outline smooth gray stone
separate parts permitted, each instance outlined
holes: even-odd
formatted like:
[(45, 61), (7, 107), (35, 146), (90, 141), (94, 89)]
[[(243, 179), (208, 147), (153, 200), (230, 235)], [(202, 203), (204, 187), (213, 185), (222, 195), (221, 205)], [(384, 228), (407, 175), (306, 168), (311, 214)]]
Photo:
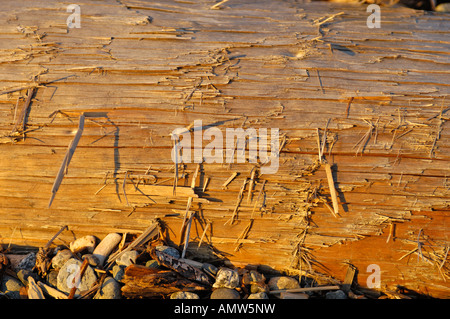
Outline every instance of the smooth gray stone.
[[(76, 259), (72, 258), (66, 262), (60, 270), (57, 277), (57, 288), (62, 291), (69, 293), (73, 285), (72, 281), (80, 270), (82, 262)], [(96, 275), (93, 269), (88, 265), (81, 281), (78, 285), (76, 290), (75, 295), (79, 294), (81, 290), (82, 291), (90, 289), (97, 279)]]
[(89, 266), (90, 265), (94, 267), (97, 267), (99, 265), (100, 261), (98, 257), (92, 254), (84, 254), (82, 257), (82, 259), (88, 259)]
[(114, 265), (112, 269), (113, 278), (117, 281), (120, 282), (124, 275), (124, 272), (126, 267), (124, 266)]
[(155, 247), (157, 251), (163, 252), (171, 256), (176, 258), (180, 258), (180, 254), (178, 250), (172, 247), (167, 246), (163, 245), (160, 245)]
[(121, 294), (120, 285), (115, 279), (111, 277), (106, 277), (108, 278), (105, 278), (104, 282), (101, 288), (94, 297), (94, 299), (121, 299)]
[(240, 299), (240, 297), (239, 292), (234, 289), (224, 288), (218, 288), (211, 293), (210, 299)]
[(27, 254), (19, 263), (17, 266), (17, 270), (24, 269), (29, 270), (31, 271), (35, 265), (36, 261), (36, 253), (32, 252), (28, 254)]
[(25, 286), (21, 283), (21, 281), (15, 278), (8, 275), (3, 275), (3, 277), (2, 281), (0, 285), (0, 291), (1, 291), (7, 296), (12, 299), (20, 299), (20, 289)]
[(337, 290), (335, 291), (331, 291), (326, 293), (325, 298), (328, 299), (346, 299), (348, 298), (345, 292), (341, 290)]
[(126, 267), (132, 264), (135, 264), (136, 262), (137, 256), (140, 254), (135, 250), (125, 251), (116, 261), (116, 264), (121, 266), (125, 266)]
[(59, 270), (51, 270), (47, 275), (46, 279), (47, 283), (53, 287), (57, 287), (57, 278)]
[(64, 249), (57, 252), (57, 254), (53, 257), (51, 262), (54, 269), (59, 269), (71, 258), (73, 258), (72, 252), (68, 249)]

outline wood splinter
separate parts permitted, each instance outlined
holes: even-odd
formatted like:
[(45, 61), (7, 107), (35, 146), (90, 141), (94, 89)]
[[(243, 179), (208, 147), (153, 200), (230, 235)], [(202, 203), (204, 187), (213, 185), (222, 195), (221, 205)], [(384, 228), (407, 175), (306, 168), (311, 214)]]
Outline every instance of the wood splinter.
[(208, 220), (207, 219), (207, 223), (205, 227), (201, 237), (198, 244), (197, 251), (200, 248), (203, 241), (206, 235), (206, 233), (208, 229), (211, 225), (212, 228), (212, 222)]
[(351, 104), (354, 99), (354, 97), (350, 97), (347, 105), (346, 112), (346, 118), (350, 117), (349, 116), (350, 108)]
[(81, 137), (83, 132), (84, 127), (85, 115), (81, 114), (79, 119), (79, 123), (77, 131), (74, 137), (69, 146), (62, 163), (59, 171), (54, 182), (51, 192), (52, 194), (48, 206), (50, 208), (56, 194), (65, 175), (68, 171), (68, 167), (76, 148)]
[(193, 197), (190, 196), (188, 199), (186, 209), (184, 216), (182, 225), (180, 231), (180, 246), (183, 240), (184, 232), (186, 221), (189, 217), (188, 218), (190, 208), (193, 200)]
[(222, 186), (223, 191), (224, 190), (228, 188), (227, 187), (235, 178), (236, 177), (240, 174), (236, 172), (234, 172), (224, 183)]
[(251, 202), (252, 196), (252, 192), (254, 184), (256, 172), (256, 168), (253, 168), (251, 173), (249, 189), (248, 188), (247, 204), (250, 204)]
[(191, 212), (193, 211), (189, 212), (189, 215), (186, 228), (187, 228), (185, 238), (185, 240), (181, 256), (181, 258), (184, 258), (188, 247), (190, 235), (190, 231), (192, 223), (193, 217), (195, 216), (195, 212)]
[[(27, 97), (26, 101), (16, 122), (11, 132), (11, 133), (15, 133), (17, 129), (17, 125), (21, 122), (22, 122), (22, 132), (26, 131), (25, 130), (26, 120), (26, 115), (28, 111), (29, 107), (31, 103), (31, 100), (35, 92), (36, 88), (37, 87), (32, 87), (27, 90)], [(17, 112), (17, 107), (16, 110)]]
[(393, 223), (391, 223), (390, 226), (389, 234), (387, 239), (386, 242), (387, 243), (389, 242), (392, 237), (393, 242), (395, 239), (394, 235), (395, 233), (395, 229), (396, 225)]
[[(259, 201), (265, 185), (267, 180), (264, 180), (261, 187), (256, 200), (252, 211), (252, 215), (251, 215), (253, 219), (253, 215), (256, 210), (257, 205)], [(264, 205), (265, 204), (261, 205), (264, 206)]]
[(251, 219), (249, 223), (245, 228), (241, 234), (239, 236), (236, 241), (236, 246), (234, 251), (236, 252), (239, 251), (242, 245), (242, 244), (241, 240), (246, 239), (250, 230), (253, 225), (253, 219)]
[(329, 163), (327, 163), (323, 166), (325, 166), (325, 169), (331, 196), (333, 205), (334, 215), (338, 215), (339, 213), (339, 209), (337, 197), (337, 193), (335, 188), (334, 179), (333, 179), (331, 167)]
[(231, 225), (233, 224), (235, 220), (237, 215), (238, 209), (242, 200), (243, 194), (248, 180), (247, 177), (244, 181), (242, 186), (241, 186), (237, 201), (237, 202), (232, 215), (230, 219), (223, 225), (225, 225), (229, 223)]

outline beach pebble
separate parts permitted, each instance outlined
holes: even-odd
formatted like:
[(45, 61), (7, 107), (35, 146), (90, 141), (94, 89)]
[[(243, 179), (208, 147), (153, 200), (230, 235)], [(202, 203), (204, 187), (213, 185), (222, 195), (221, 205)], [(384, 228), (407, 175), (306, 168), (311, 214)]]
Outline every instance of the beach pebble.
[(128, 266), (136, 263), (136, 259), (139, 254), (136, 250), (125, 251), (116, 261), (116, 264), (119, 265), (127, 267)]
[(178, 250), (172, 247), (167, 246), (163, 245), (160, 245), (155, 247), (156, 249), (157, 250), (164, 253), (176, 258), (180, 258), (180, 254)]
[(159, 269), (160, 267), (160, 266), (156, 260), (148, 260), (145, 265), (146, 267)]
[(252, 283), (250, 287), (250, 291), (253, 295), (253, 293), (268, 292), (269, 290), (268, 285), (263, 283)]
[[(65, 263), (58, 273), (57, 280), (57, 288), (62, 291), (69, 293), (73, 285), (72, 281), (81, 268), (82, 262), (76, 259), (72, 258)], [(79, 294), (80, 291), (87, 290), (94, 284), (97, 279), (96, 275), (93, 269), (88, 265), (81, 281), (78, 286), (75, 295)]]
[(53, 287), (57, 287), (57, 279), (58, 273), (59, 271), (54, 270), (50, 270), (47, 275), (46, 280), (49, 285)]
[(435, 11), (440, 12), (449, 12), (450, 14), (450, 3), (446, 2), (448, 3), (442, 3), (436, 6)]
[(225, 267), (223, 267), (218, 270), (215, 283), (213, 285), (214, 288), (222, 288), (222, 287), (231, 289), (239, 287), (239, 281), (240, 281), (238, 272), (235, 270), (230, 269)]
[(90, 266), (97, 267), (99, 265), (100, 261), (98, 257), (92, 254), (84, 254), (82, 257), (82, 259), (87, 259)]
[(264, 282), (266, 279), (264, 275), (256, 271), (252, 270), (250, 272), (250, 278), (252, 283), (257, 282)]
[(341, 290), (337, 290), (335, 291), (331, 291), (326, 293), (325, 298), (328, 299), (346, 299), (348, 298), (345, 292)]
[(172, 293), (170, 297), (170, 299), (200, 299), (198, 295), (194, 293), (190, 292), (178, 291), (179, 292)]
[(211, 293), (210, 299), (240, 299), (240, 297), (239, 292), (234, 289), (226, 288), (218, 288)]
[(121, 280), (124, 275), (125, 269), (126, 267), (124, 266), (114, 265), (112, 269), (113, 278), (117, 281), (120, 282)]
[(90, 253), (93, 253), (94, 250), (97, 242), (97, 238), (96, 237), (91, 235), (87, 235), (87, 236), (82, 237), (75, 240), (70, 243), (70, 249), (73, 253), (77, 253), (85, 250)]
[(266, 293), (264, 292), (259, 292), (257, 293), (253, 293), (248, 296), (248, 299), (269, 299)]
[(20, 299), (20, 289), (25, 286), (21, 283), (21, 281), (15, 278), (8, 275), (3, 275), (3, 277), (2, 281), (0, 285), (0, 291), (1, 291), (8, 297), (12, 299)]
[(114, 278), (110, 277), (106, 277), (101, 288), (94, 297), (94, 299), (119, 299), (121, 298), (121, 294), (120, 285)]
[(250, 290), (252, 294), (263, 292), (267, 292), (269, 290), (267, 285), (264, 280), (266, 280), (264, 275), (254, 270), (250, 270), (252, 271), (247, 271), (243, 273), (242, 278), (242, 283), (245, 285), (250, 285)]
[(67, 261), (68, 260), (73, 257), (73, 256), (72, 252), (68, 249), (64, 249), (57, 252), (57, 254), (52, 258), (51, 262), (54, 269), (60, 269)]
[(17, 266), (17, 270), (23, 269), (32, 270), (35, 265), (36, 261), (36, 253), (32, 252), (28, 254), (19, 262), (19, 263)]
[(269, 280), (268, 285), (270, 290), (280, 290), (293, 289), (300, 288), (300, 284), (299, 283), (295, 278), (284, 276), (276, 276), (278, 277), (273, 277)]

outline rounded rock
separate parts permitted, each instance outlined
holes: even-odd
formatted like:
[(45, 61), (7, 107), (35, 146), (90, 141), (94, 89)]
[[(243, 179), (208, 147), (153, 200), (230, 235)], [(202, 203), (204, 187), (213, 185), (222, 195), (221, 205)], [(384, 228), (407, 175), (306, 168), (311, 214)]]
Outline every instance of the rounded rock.
[(21, 283), (21, 281), (11, 276), (7, 275), (3, 275), (3, 277), (2, 281), (0, 285), (0, 291), (1, 291), (8, 297), (12, 299), (20, 299), (20, 289), (25, 286)]
[(328, 299), (346, 299), (348, 298), (345, 292), (341, 290), (337, 290), (335, 291), (331, 291), (326, 293), (325, 298)]
[(239, 287), (239, 281), (240, 281), (238, 272), (235, 270), (230, 269), (225, 267), (223, 267), (218, 270), (215, 283), (213, 285), (214, 288), (222, 288), (222, 287), (231, 289)]
[[(69, 293), (74, 284), (73, 285), (73, 280), (81, 268), (82, 262), (76, 259), (72, 258), (65, 263), (58, 273), (57, 280), (57, 288), (62, 291)], [(77, 289), (75, 295), (79, 294), (81, 291), (90, 289), (92, 285), (96, 282), (97, 278), (95, 273), (93, 269), (88, 265), (79, 284), (78, 283)]]
[(200, 299), (198, 295), (194, 293), (190, 292), (178, 291), (179, 292), (172, 293), (170, 297), (170, 299)]
[(240, 297), (239, 292), (234, 289), (226, 288), (218, 288), (211, 293), (210, 299), (240, 299)]
[(57, 280), (58, 272), (60, 271), (52, 270), (47, 274), (46, 279), (47, 283), (51, 285), (53, 287), (57, 287)]
[(158, 269), (160, 268), (160, 266), (156, 260), (148, 260), (145, 265), (146, 267)]
[(265, 284), (261, 283), (252, 283), (250, 287), (250, 291), (252, 294), (257, 293), (264, 292), (268, 292), (269, 290), (268, 286)]
[(436, 6), (435, 11), (440, 12), (445, 12), (450, 13), (450, 3), (442, 3)]
[(73, 256), (72, 252), (68, 249), (64, 249), (59, 251), (58, 251), (56, 255), (52, 258), (51, 262), (54, 269), (60, 269), (67, 261), (68, 260), (73, 257)]
[(269, 299), (266, 293), (264, 292), (257, 292), (259, 293), (254, 293), (249, 295), (248, 298), (249, 299)]
[(18, 263), (17, 268), (17, 270), (24, 269), (28, 270), (32, 270), (35, 265), (36, 261), (36, 253), (32, 252), (28, 254)]
[(120, 285), (114, 278), (110, 277), (106, 277), (102, 286), (94, 297), (94, 299), (121, 299), (121, 294)]
[(116, 264), (121, 266), (125, 266), (126, 267), (132, 264), (135, 264), (136, 262), (137, 256), (140, 254), (135, 250), (125, 251), (116, 261)]
[(99, 265), (100, 261), (98, 257), (92, 254), (84, 254), (82, 257), (82, 259), (86, 259), (88, 260), (88, 264), (94, 267), (97, 267)]
[(269, 280), (268, 285), (270, 290), (278, 290), (295, 289), (300, 288), (300, 284), (299, 283), (295, 278), (284, 276), (276, 276), (278, 277), (273, 277)]
[(87, 236), (82, 237), (75, 240), (70, 243), (70, 250), (74, 253), (80, 252), (86, 249), (89, 253), (93, 253), (94, 250), (97, 242), (97, 238), (96, 237), (91, 235), (87, 235)]
[(178, 250), (172, 247), (167, 246), (163, 245), (160, 245), (155, 247), (156, 249), (157, 250), (164, 253), (169, 255), (175, 258), (180, 258), (180, 254)]
[(114, 265), (112, 269), (113, 278), (117, 281), (120, 282), (124, 275), (125, 269), (126, 267), (124, 266)]

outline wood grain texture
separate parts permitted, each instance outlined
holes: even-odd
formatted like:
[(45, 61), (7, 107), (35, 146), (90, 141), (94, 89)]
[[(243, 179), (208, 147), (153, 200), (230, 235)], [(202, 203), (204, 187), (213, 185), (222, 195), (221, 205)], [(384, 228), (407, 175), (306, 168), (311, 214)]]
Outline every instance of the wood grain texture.
[[(42, 247), (63, 224), (69, 227), (53, 244), (60, 244), (88, 234), (104, 237), (111, 232), (141, 233), (159, 217), (169, 226), (169, 239), (176, 243), (189, 196), (195, 195), (190, 209), (197, 212), (191, 228), (188, 252), (207, 261), (220, 256), (235, 262), (267, 265), (273, 268), (344, 281), (348, 262), (358, 269), (357, 283), (365, 287), (370, 263), (381, 266), (381, 289), (395, 289), (397, 284), (436, 297), (449, 297), (450, 266), (445, 250), (450, 246), (449, 233), (450, 140), (449, 127), (450, 58), (450, 15), (424, 12), (400, 7), (382, 7), (381, 29), (367, 29), (365, 5), (292, 1), (244, 1), (224, 3), (219, 10), (210, 10), (215, 1), (148, 1), (134, 0), (76, 1), (81, 9), (81, 28), (68, 29), (65, 1), (5, 1), (0, 17), (0, 242), (5, 246)], [(226, 128), (279, 128), (281, 149), (277, 174), (255, 175), (252, 200), (239, 202), (235, 223), (224, 225), (233, 214), (241, 187), (252, 175), (253, 163), (202, 163), (193, 191), (190, 187), (198, 164), (179, 165), (178, 187), (184, 190), (171, 195), (174, 175), (171, 132), (176, 128), (187, 127), (198, 119), (225, 132)], [(50, 209), (46, 208), (53, 184), (82, 114), (86, 115), (83, 133)], [(322, 136), (329, 118), (323, 158), (332, 165), (340, 216), (336, 219), (325, 205), (332, 206), (325, 168), (318, 164), (317, 128)], [(23, 120), (25, 131), (11, 134), (31, 87), (35, 92)], [(236, 252), (236, 240), (253, 218), (252, 227)], [(413, 253), (398, 260), (419, 245), (421, 241), (423, 259)], [(223, 191), (222, 186), (234, 171), (240, 173)], [(264, 191), (254, 213), (256, 196), (265, 180)], [(200, 249), (195, 250), (206, 226), (211, 222)], [(394, 222), (395, 234), (385, 243)], [(342, 11), (326, 23), (317, 23)], [(208, 178), (208, 185), (203, 192), (203, 182)]]

